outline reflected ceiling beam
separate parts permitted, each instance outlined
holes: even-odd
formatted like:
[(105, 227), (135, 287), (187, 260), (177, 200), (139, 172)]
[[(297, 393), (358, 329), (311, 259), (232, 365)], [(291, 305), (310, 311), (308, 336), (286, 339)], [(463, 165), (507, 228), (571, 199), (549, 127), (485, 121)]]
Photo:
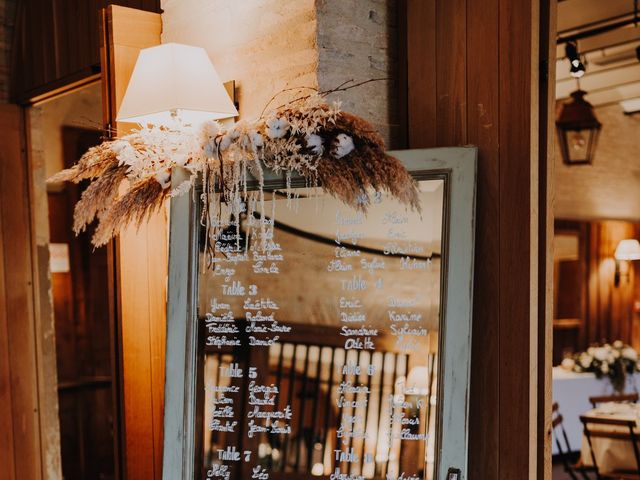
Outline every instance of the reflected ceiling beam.
[(577, 42), (592, 37), (632, 26), (637, 27), (638, 19), (634, 14), (621, 20), (610, 23), (606, 23), (563, 36), (559, 36), (557, 40), (557, 44), (564, 44), (570, 42)]
[[(634, 80), (640, 80), (640, 63), (636, 62), (619, 68), (614, 68), (584, 75), (579, 81), (580, 87), (583, 91), (590, 92), (610, 88), (615, 88), (621, 85), (625, 85)], [(557, 82), (556, 87), (556, 98), (562, 98), (567, 97), (572, 91), (576, 90), (577, 86), (576, 79), (569, 78)]]
[[(370, 247), (363, 245), (353, 245), (347, 242), (338, 244), (335, 238), (325, 237), (325, 236), (303, 230), (273, 219), (273, 224), (276, 229), (289, 233), (296, 236), (334, 247), (343, 247), (349, 250), (357, 250), (363, 253), (378, 255), (386, 257), (394, 257), (401, 258), (408, 257), (419, 260), (429, 260), (442, 258), (440, 252), (432, 252), (429, 256), (412, 254), (386, 253), (381, 249)], [(254, 212), (253, 217), (258, 220), (262, 217), (259, 212)], [(270, 217), (264, 216), (266, 220), (271, 221)]]
[[(595, 107), (617, 104), (622, 101), (640, 97), (640, 64), (635, 50), (640, 46), (640, 19), (636, 9), (638, 2), (633, 0), (558, 0), (558, 30), (556, 98), (562, 101), (578, 88), (588, 92), (586, 99)], [(565, 45), (570, 41), (576, 43), (578, 51), (587, 67), (586, 74), (578, 81), (571, 76), (569, 63), (566, 58)]]
[[(595, 107), (600, 107), (619, 103), (620, 101), (633, 99), (640, 97), (640, 81), (635, 81), (624, 85), (614, 86), (595, 91), (589, 92), (584, 98)], [(567, 96), (561, 97), (557, 95), (557, 99), (561, 101), (567, 98)]]
[(604, 25), (620, 22), (634, 16), (634, 0), (566, 0), (558, 4), (558, 32), (560, 36), (566, 36)]
[[(607, 56), (615, 55), (615, 52), (611, 52), (611, 55), (606, 51), (618, 47), (631, 48), (632, 44), (640, 41), (640, 26), (629, 25), (631, 26), (619, 29), (602, 34), (586, 38), (577, 42), (578, 50), (580, 54), (588, 54), (594, 52), (604, 51), (602, 56)], [(557, 59), (566, 59), (565, 43), (557, 45)]]
[[(613, 75), (618, 75), (621, 71), (626, 72), (629, 68), (637, 67), (640, 63), (638, 60), (629, 60), (612, 65), (608, 64), (604, 65), (599, 65), (595, 63), (588, 63), (586, 74), (580, 79), (582, 83), (586, 78), (598, 76)], [(562, 61), (558, 61), (556, 66), (558, 72), (557, 77), (557, 82), (567, 82), (571, 81), (575, 84), (576, 78), (570, 75), (570, 66), (567, 60)]]
[(640, 97), (640, 82), (634, 84), (620, 87), (587, 95), (586, 97), (591, 104), (595, 107), (602, 107), (617, 104), (622, 101)]

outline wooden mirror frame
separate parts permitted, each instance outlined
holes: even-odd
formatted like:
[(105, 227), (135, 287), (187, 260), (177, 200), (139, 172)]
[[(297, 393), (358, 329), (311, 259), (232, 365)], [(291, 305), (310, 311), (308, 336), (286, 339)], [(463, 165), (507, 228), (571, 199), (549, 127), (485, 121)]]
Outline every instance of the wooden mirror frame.
[[(462, 471), (459, 480), (465, 479), (468, 457), (469, 399), (475, 223), (475, 210), (477, 149), (469, 147), (398, 151), (390, 153), (402, 161), (410, 172), (421, 180), (435, 178), (444, 180), (443, 245), (442, 254), (443, 258), (440, 321), (440, 349), (438, 403), (440, 410), (437, 421), (436, 460), (436, 478), (444, 480), (452, 469)], [(197, 281), (199, 264), (198, 259), (198, 248), (200, 220), (198, 214), (199, 197), (188, 194), (171, 199), (167, 329), (163, 470), (163, 479), (195, 479), (196, 435), (201, 434), (196, 423), (198, 343)], [(265, 173), (265, 188), (285, 188), (286, 183), (282, 175)], [(172, 181), (175, 187), (187, 178), (187, 172), (173, 172)]]

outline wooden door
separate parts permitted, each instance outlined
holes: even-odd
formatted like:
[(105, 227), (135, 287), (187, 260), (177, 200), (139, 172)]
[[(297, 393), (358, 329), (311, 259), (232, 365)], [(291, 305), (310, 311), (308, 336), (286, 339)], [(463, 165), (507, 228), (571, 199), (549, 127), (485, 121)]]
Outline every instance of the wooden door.
[(47, 247), (36, 242), (33, 223), (33, 192), (31, 174), (25, 148), (24, 116), (21, 108), (15, 105), (0, 105), (0, 407), (0, 468), (2, 479), (61, 479), (55, 356), (55, 344), (51, 312), (43, 309), (41, 293), (48, 302), (48, 277), (38, 273), (38, 264), (49, 262)]
[[(121, 402), (123, 427), (124, 473), (128, 480), (161, 478), (164, 386), (165, 329), (166, 321), (167, 231), (166, 213), (161, 211), (138, 229), (134, 227), (124, 230), (116, 241), (114, 251), (116, 276), (115, 307), (118, 313), (116, 329), (120, 346), (119, 361), (121, 380)], [(159, 14), (117, 6), (111, 6), (103, 10), (101, 54), (103, 81), (104, 123), (108, 130), (116, 135), (123, 135), (132, 127), (128, 124), (116, 123), (115, 118), (140, 50), (160, 43), (161, 19)]]

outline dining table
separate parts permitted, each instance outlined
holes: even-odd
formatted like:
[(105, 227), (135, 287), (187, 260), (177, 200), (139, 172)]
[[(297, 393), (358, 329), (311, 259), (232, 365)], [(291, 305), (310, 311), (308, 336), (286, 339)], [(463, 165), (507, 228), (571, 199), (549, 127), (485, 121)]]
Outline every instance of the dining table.
[[(592, 448), (598, 469), (602, 472), (609, 471), (636, 471), (638, 467), (632, 443), (627, 439), (621, 439), (591, 436), (591, 449), (586, 437), (583, 432), (581, 450), (581, 461), (583, 465), (588, 467), (593, 466)], [(620, 420), (630, 420), (639, 425), (640, 415), (640, 404), (632, 403), (618, 403), (611, 402), (602, 404), (582, 414), (585, 418), (604, 418)], [(630, 431), (626, 426), (590, 425), (590, 430), (626, 433)]]
[[(582, 424), (579, 419), (579, 415), (592, 407), (588, 397), (595, 396), (611, 395), (616, 393), (613, 388), (608, 378), (597, 378), (594, 373), (577, 373), (558, 366), (553, 368), (553, 401), (558, 403), (560, 411), (564, 418), (563, 424), (571, 450), (579, 451), (583, 430)], [(638, 391), (640, 386), (640, 373), (628, 376), (625, 388), (626, 393)], [(552, 445), (552, 455), (560, 454), (554, 438)]]

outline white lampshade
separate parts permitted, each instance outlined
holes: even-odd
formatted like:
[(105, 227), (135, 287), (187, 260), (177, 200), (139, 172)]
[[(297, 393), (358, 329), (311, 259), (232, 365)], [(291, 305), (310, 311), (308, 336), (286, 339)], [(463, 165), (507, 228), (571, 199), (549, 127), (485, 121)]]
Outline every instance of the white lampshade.
[(204, 48), (172, 43), (168, 43), (141, 50), (136, 63), (117, 116), (118, 121), (142, 124), (169, 125), (175, 121), (172, 114), (176, 114), (183, 123), (197, 124), (207, 120), (229, 118), (239, 115)]
[(615, 258), (618, 260), (640, 260), (640, 242), (635, 239), (626, 239), (619, 242), (615, 252)]

